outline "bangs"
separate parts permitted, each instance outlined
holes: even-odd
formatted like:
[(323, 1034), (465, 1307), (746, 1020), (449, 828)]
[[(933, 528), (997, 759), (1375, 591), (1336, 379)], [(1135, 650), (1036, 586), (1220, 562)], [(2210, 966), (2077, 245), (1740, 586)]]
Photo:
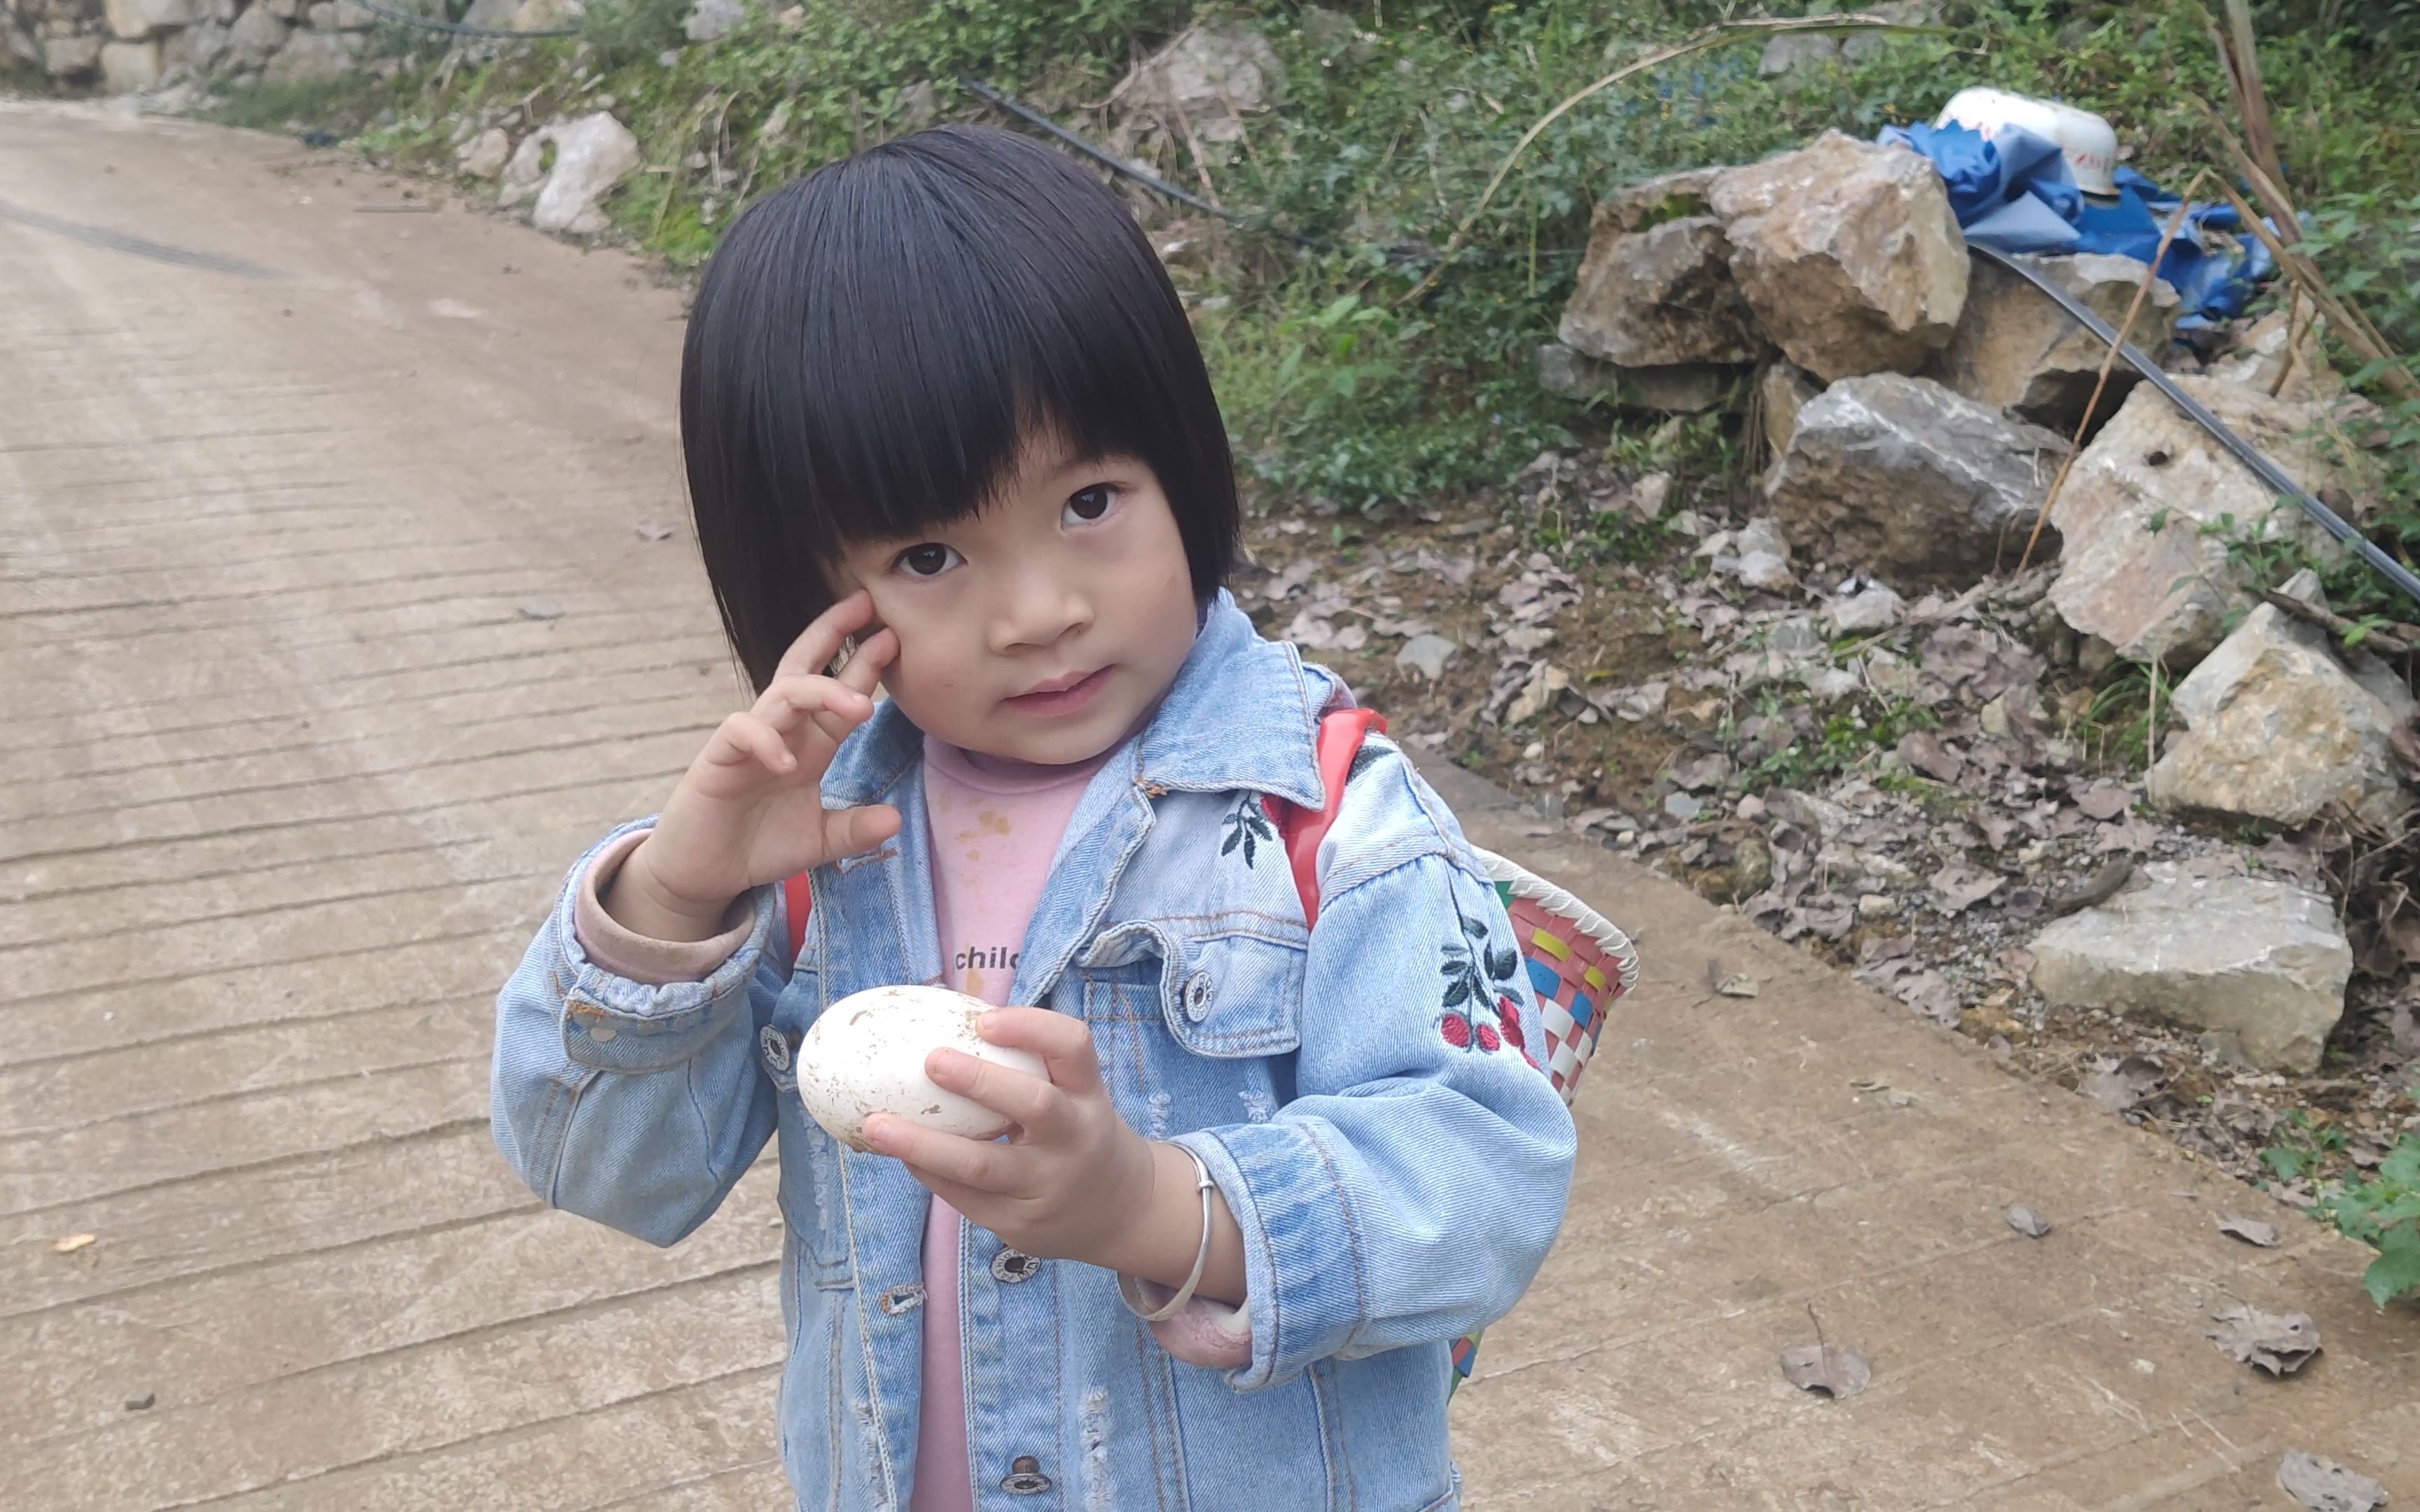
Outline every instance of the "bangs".
[(1216, 591), (1231, 567), (1236, 516), (1231, 456), (1207, 376), (1174, 288), (1122, 202), (1090, 175), (1042, 146), (1000, 131), (957, 127), (918, 133), (834, 164), (768, 197), (739, 220), (706, 270), (687, 333), (681, 393), (682, 438), (700, 542), (734, 647), (760, 689), (793, 638), (831, 601), (831, 564), (854, 542), (916, 536), (978, 511), (1012, 480), (1027, 444), (1047, 434), (1079, 456), (1133, 455), (1151, 467), (1178, 517), (1198, 598)]

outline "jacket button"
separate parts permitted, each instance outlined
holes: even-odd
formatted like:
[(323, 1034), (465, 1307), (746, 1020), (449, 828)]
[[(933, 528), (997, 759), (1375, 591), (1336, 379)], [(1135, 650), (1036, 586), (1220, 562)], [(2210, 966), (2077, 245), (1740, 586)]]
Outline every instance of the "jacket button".
[(1040, 1494), (1050, 1489), (1053, 1482), (1040, 1472), (1038, 1459), (1032, 1456), (1019, 1456), (1013, 1460), (1010, 1472), (1000, 1483), (1002, 1489), (1012, 1494), (1022, 1495)]
[(1215, 984), (1211, 974), (1206, 968), (1195, 972), (1187, 979), (1183, 987), (1183, 999), (1185, 1011), (1188, 1019), (1198, 1022), (1205, 1016), (1211, 1006), (1215, 994)]
[(1037, 1273), (1041, 1262), (1037, 1257), (1010, 1248), (1003, 1248), (994, 1255), (989, 1264), (990, 1273), (996, 1281), (1005, 1284), (1014, 1284), (1025, 1281)]
[(786, 1038), (774, 1025), (767, 1024), (760, 1031), (760, 1049), (766, 1064), (775, 1072), (787, 1072), (791, 1063), (791, 1050)]

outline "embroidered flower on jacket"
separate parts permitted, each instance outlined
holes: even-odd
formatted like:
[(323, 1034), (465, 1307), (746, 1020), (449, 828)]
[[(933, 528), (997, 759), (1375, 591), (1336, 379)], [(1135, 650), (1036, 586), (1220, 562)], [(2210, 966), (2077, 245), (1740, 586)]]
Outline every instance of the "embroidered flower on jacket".
[(1233, 853), (1240, 847), (1245, 863), (1249, 868), (1255, 864), (1257, 845), (1264, 843), (1275, 844), (1277, 833), (1262, 806), (1262, 800), (1257, 795), (1247, 793), (1241, 796), (1236, 806), (1225, 818), (1226, 838), (1218, 852), (1221, 856)]
[[(1484, 927), (1456, 910), (1462, 939), (1442, 946), (1441, 975), (1445, 978), (1439, 1030), (1446, 1042), (1458, 1049), (1473, 1049), (1493, 1053), (1508, 1041), (1528, 1057), (1512, 995), (1501, 989), (1512, 980), (1520, 961), (1513, 948), (1488, 940)], [(1499, 1024), (1481, 1017), (1480, 1011), (1488, 1006), (1492, 996)]]

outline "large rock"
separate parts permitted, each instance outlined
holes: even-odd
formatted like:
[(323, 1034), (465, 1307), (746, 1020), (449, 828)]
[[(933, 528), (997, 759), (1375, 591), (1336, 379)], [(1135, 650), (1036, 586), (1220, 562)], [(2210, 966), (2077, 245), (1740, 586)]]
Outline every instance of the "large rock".
[[(540, 230), (575, 235), (595, 235), (610, 224), (597, 202), (641, 162), (640, 147), (634, 135), (609, 113), (597, 112), (575, 120), (551, 123), (524, 138), (504, 166), (499, 203), (506, 208), (535, 195), (532, 223)], [(541, 170), (544, 149), (551, 144), (555, 151), (551, 170)]]
[(1284, 64), (1265, 37), (1246, 22), (1229, 21), (1191, 26), (1132, 70), (1111, 94), (1111, 104), (1125, 116), (1143, 117), (1181, 138), (1188, 131), (1200, 143), (1231, 144), (1242, 139), (1245, 129), (1239, 115), (1281, 102), (1285, 79)]
[(1697, 413), (1733, 408), (1738, 400), (1744, 368), (1699, 363), (1655, 367), (1621, 367), (1594, 359), (1560, 343), (1545, 343), (1537, 349), (1537, 373), (1542, 387), (1573, 398), (1602, 400), (1617, 408), (1669, 413)]
[(1756, 398), (1769, 457), (1776, 461), (1786, 453), (1804, 408), (1822, 392), (1822, 387), (1788, 362), (1776, 361), (1768, 364), (1757, 377)]
[(200, 75), (209, 73), (228, 52), (229, 26), (217, 21), (206, 19), (171, 34), (162, 44), (163, 70), (185, 69), (190, 74)]
[(1969, 278), (1965, 246), (1937, 174), (1927, 160), (1904, 148), (1881, 147), (1829, 131), (1809, 147), (1719, 174), (1709, 188), (1709, 206), (1724, 221), (1733, 277), (1763, 331), (1795, 364), (1828, 380), (1883, 371), (1914, 371), (1949, 341), (1962, 310)]
[(2409, 806), (2388, 742), (2397, 716), (2335, 658), (2322, 634), (2264, 602), (2175, 689), (2173, 710), (2184, 727), (2148, 775), (2147, 795), (2160, 807), (2257, 817), (2294, 826), (2338, 809), (2383, 828)]
[[(2264, 484), (2150, 385), (2141, 385), (2079, 457), (2051, 517), (2064, 538), (2061, 572), (2049, 595), (2060, 614), (2076, 630), (2100, 637), (2129, 659), (2190, 665), (2217, 645), (2226, 614), (2251, 601), (2242, 573), (2230, 559), (2231, 537), (2295, 541), (2323, 563), (2342, 561), (2342, 548), (2292, 503), (2275, 499)], [(2176, 384), (2308, 490), (2345, 488), (2357, 481), (2321, 455), (2332, 441), (2342, 457), (2351, 449), (2318, 407), (2280, 400), (2214, 378), (2183, 375)]]
[(150, 38), (159, 30), (189, 24), (197, 17), (193, 0), (105, 0), (104, 13), (111, 35), (118, 40), (138, 41)]
[(512, 145), (506, 132), (501, 127), (490, 127), (462, 145), (457, 155), (457, 170), (469, 177), (490, 179), (498, 178), (511, 156)]
[[(1770, 474), (1768, 489), (1776, 513), (1800, 549), (1839, 567), (1875, 575), (1892, 582), (1963, 587), (1996, 568), (2015, 566), (2066, 443), (2055, 434), (2005, 417), (1927, 379), (1885, 373), (1838, 381), (1800, 409), (1789, 445)], [(2056, 538), (2046, 532), (2040, 557), (2056, 549)]]
[(2333, 370), (2319, 341), (2319, 324), (2306, 310), (2299, 310), (2292, 358), (2287, 356), (2290, 337), (2287, 311), (2272, 312), (2245, 329), (2229, 352), (2211, 366), (2214, 377), (2286, 399), (2331, 405), (2348, 392), (2345, 380)]
[(275, 14), (269, 0), (255, 0), (230, 26), (225, 39), (228, 61), (238, 66), (263, 66), (283, 48), (290, 29), (286, 22)]
[(113, 94), (132, 94), (149, 88), (158, 83), (163, 71), (162, 46), (156, 39), (137, 42), (112, 40), (103, 47), (101, 55), (101, 67), (104, 87)]
[(2054, 923), (2033, 941), (2033, 984), (2050, 1001), (2147, 1014), (2235, 1036), (2245, 1055), (2259, 1065), (2303, 1071), (2317, 1069), (2326, 1037), (2341, 1016), (2353, 959), (2330, 901), (2285, 882), (2247, 877), (2195, 878), (2166, 863), (2146, 868), (2152, 885)]
[(1706, 212), (1705, 193), (1716, 171), (1699, 170), (1652, 179), (1620, 192), (1598, 205), (1575, 289), (1564, 310), (1559, 333), (1564, 342), (1587, 355), (1628, 367), (1747, 363), (1762, 349), (1746, 305), (1731, 281), (1729, 247), (1720, 220)]
[(706, 43), (720, 40), (740, 27), (746, 22), (746, 11), (741, 0), (696, 0), (683, 24), (685, 36), (692, 42)]
[[(2073, 435), (2108, 347), (2028, 282), (1993, 263), (1974, 268), (1963, 313), (1935, 368), (1944, 383), (1966, 396)], [(2149, 266), (2133, 258), (2102, 255), (2024, 258), (2115, 328), (2120, 327)], [(2180, 301), (2164, 280), (2155, 280), (2129, 340), (2147, 354), (2164, 351), (2171, 340)], [(2105, 422), (2140, 377), (2122, 358), (2113, 365), (2096, 416)]]
[(284, 47), (266, 64), (263, 80), (273, 85), (334, 80), (350, 71), (361, 48), (361, 39), (354, 35), (295, 29), (290, 33)]
[(40, 43), (32, 33), (23, 27), (13, 14), (0, 14), (0, 38), (5, 38), (6, 52), (19, 62), (31, 67), (42, 67), (46, 56)]
[(44, 68), (49, 76), (62, 79), (82, 77), (93, 71), (99, 63), (104, 40), (100, 34), (85, 34), (71, 37), (50, 37), (43, 39)]

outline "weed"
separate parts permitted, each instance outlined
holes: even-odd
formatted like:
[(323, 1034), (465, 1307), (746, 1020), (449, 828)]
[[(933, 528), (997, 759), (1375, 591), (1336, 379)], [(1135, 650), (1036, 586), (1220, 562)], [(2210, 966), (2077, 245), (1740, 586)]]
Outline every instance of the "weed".
[(2157, 665), (2119, 663), (2099, 687), (2068, 731), (2083, 747), (2087, 763), (2138, 771), (2149, 763), (2152, 741), (2155, 692), (2164, 719), (2166, 688)]
[(2262, 1151), (2262, 1161), (2281, 1182), (2313, 1180), (2319, 1191), (2312, 1211), (2334, 1223), (2340, 1232), (2371, 1245), (2381, 1252), (2363, 1275), (2364, 1288), (2381, 1308), (2400, 1297), (2420, 1296), (2420, 1134), (2406, 1134), (2369, 1175), (2321, 1180), (2322, 1171), (2342, 1165), (2349, 1142), (2342, 1131), (2298, 1109), (2280, 1126), (2278, 1142)]

